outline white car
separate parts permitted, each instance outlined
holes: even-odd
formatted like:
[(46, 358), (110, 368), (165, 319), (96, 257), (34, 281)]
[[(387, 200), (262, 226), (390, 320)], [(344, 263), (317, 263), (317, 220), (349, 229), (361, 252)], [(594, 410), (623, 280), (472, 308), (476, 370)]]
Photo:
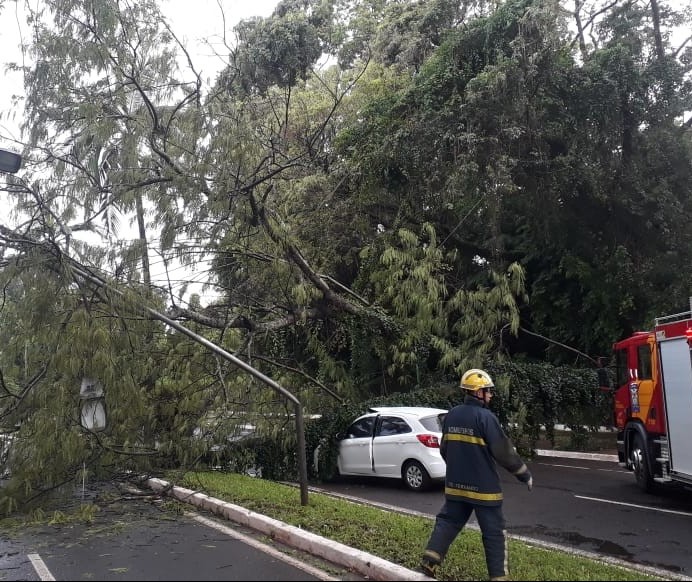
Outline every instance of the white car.
[(337, 435), (339, 451), (337, 462), (339, 474), (346, 476), (368, 476), (401, 479), (408, 488), (414, 491), (421, 491), (429, 488), (433, 480), (444, 480), (446, 465), (440, 454), (440, 446), (442, 435), (442, 426), (447, 410), (427, 407), (375, 407), (356, 419), (344, 432)]

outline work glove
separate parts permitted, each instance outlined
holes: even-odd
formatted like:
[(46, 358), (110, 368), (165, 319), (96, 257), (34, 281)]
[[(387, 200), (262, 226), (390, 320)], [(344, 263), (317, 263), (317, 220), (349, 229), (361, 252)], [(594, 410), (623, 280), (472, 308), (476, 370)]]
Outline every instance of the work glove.
[(532, 475), (530, 471), (527, 470), (522, 473), (518, 474), (517, 477), (520, 481), (526, 484), (529, 491), (531, 491), (533, 486), (533, 480)]

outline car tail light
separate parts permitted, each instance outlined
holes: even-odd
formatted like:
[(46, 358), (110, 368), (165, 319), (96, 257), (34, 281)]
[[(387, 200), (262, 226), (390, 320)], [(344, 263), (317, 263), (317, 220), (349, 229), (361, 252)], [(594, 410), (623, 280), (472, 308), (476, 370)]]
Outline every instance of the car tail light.
[(440, 448), (440, 442), (438, 436), (433, 434), (417, 434), (417, 439), (425, 446), (431, 448)]

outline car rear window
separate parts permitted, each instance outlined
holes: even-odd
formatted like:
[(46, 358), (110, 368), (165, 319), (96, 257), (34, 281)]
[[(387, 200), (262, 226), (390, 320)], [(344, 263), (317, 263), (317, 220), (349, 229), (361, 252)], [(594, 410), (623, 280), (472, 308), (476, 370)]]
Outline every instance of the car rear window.
[(428, 430), (432, 432), (442, 432), (442, 428), (446, 413), (442, 413), (437, 415), (426, 417), (422, 417), (420, 420), (421, 424)]

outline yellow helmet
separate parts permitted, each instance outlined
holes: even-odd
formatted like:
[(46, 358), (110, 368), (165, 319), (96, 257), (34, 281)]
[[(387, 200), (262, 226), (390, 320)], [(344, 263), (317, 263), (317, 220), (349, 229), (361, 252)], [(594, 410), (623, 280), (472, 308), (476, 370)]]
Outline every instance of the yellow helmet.
[(489, 374), (483, 370), (479, 369), (470, 369), (463, 374), (460, 381), (460, 385), (463, 389), (475, 392), (481, 389), (494, 387), (493, 381)]

